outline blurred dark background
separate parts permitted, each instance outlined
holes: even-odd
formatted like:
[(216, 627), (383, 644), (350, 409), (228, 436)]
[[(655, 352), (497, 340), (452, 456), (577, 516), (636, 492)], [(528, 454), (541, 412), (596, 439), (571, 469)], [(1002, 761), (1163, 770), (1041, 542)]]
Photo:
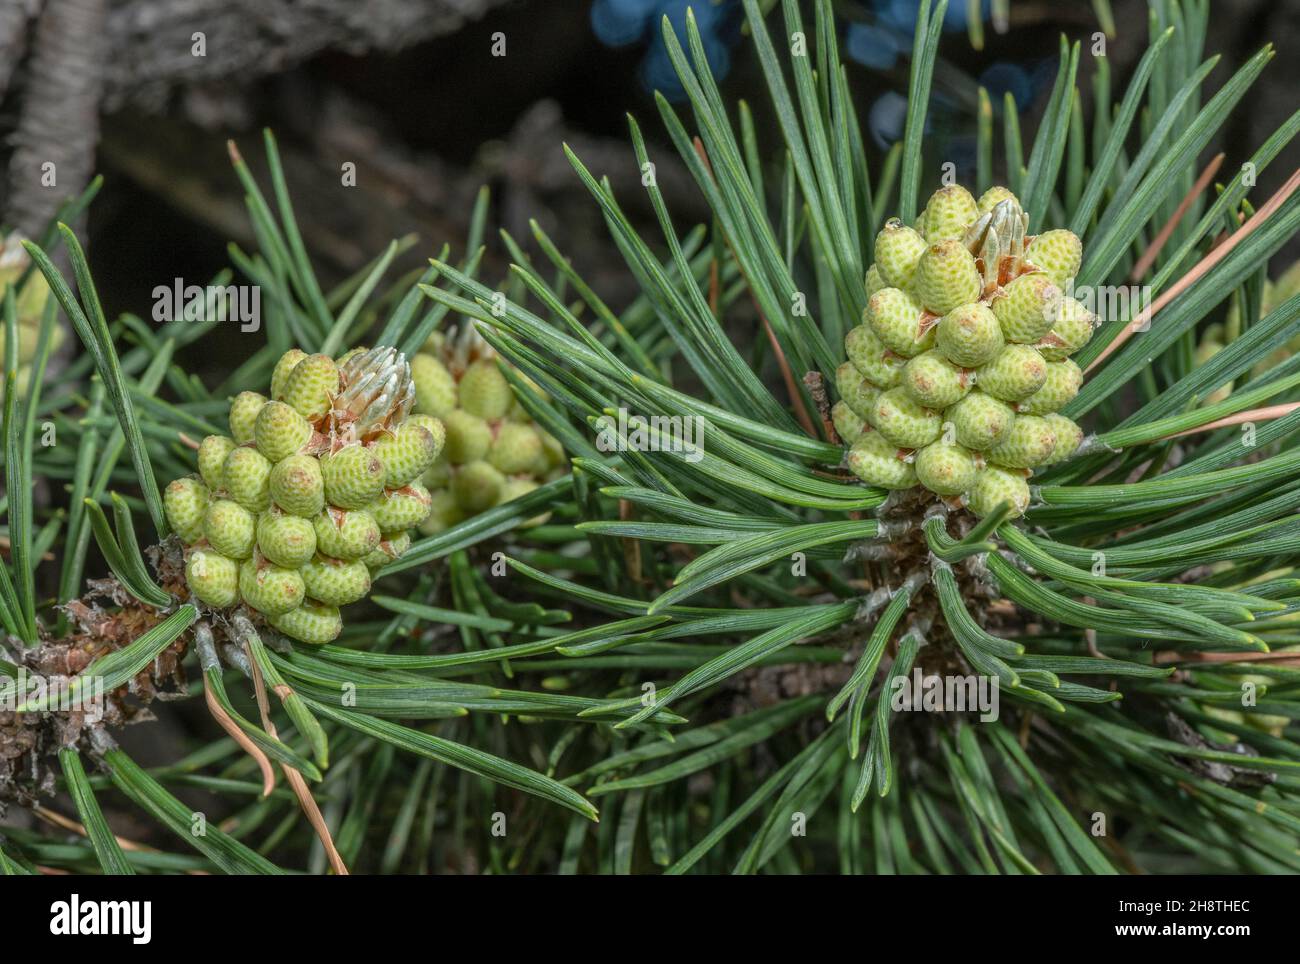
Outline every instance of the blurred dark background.
[[(524, 240), (535, 216), (616, 306), (633, 292), (599, 216), (560, 150), (566, 141), (597, 175), (607, 175), (630, 214), (658, 238), (626, 134), (626, 112), (640, 119), (679, 230), (705, 217), (701, 198), (665, 141), (649, 85), (681, 98), (658, 35), (661, 15), (683, 23), (685, 0), (188, 0), (0, 0), (0, 143), (5, 144), (0, 203), (6, 225), (34, 234), (64, 198), (98, 171), (106, 180), (83, 228), (107, 311), (147, 312), (153, 287), (179, 277), (200, 285), (228, 262), (227, 241), (249, 250), (254, 241), (224, 143), (233, 137), (265, 186), (261, 127), (276, 130), (303, 234), (325, 281), (337, 281), (375, 257), (393, 237), (419, 234), (402, 267), (416, 266), (446, 241), (459, 253), (476, 189), (486, 183), (493, 189), (492, 224)], [(975, 50), (962, 24), (965, 2), (953, 0), (927, 145), (962, 164), (973, 164), (972, 110), (977, 82), (1016, 95), (1027, 149), (1055, 72), (1058, 36), (1084, 40), (1079, 90), (1091, 99), (1089, 39), (1100, 28), (1092, 3), (1012, 1), (1007, 33), (986, 22), (984, 50)], [(1270, 40), (1281, 52), (1231, 118), (1218, 147), (1227, 151), (1225, 173), (1250, 154), (1296, 106), (1296, 56), (1300, 49), (1300, 2), (1213, 0), (1207, 51), (1225, 55), (1205, 88), (1207, 98), (1252, 52)], [(875, 177), (888, 144), (900, 135), (910, 30), (915, 0), (844, 0), (835, 6)], [(741, 33), (739, 0), (695, 0), (710, 56), (728, 97), (744, 96), (756, 112), (763, 150), (778, 160), (779, 140), (750, 40)], [(1147, 41), (1147, 5), (1141, 0), (1117, 0), (1107, 49), (1117, 101)], [(1263, 199), (1300, 161), (1295, 143), (1264, 174), (1257, 198)], [(222, 368), (253, 346), (205, 346), (204, 361)], [(57, 188), (34, 187), (45, 158), (57, 161)], [(483, 276), (495, 281), (503, 265), (496, 245)], [(356, 187), (341, 186), (341, 168), (356, 164)]]

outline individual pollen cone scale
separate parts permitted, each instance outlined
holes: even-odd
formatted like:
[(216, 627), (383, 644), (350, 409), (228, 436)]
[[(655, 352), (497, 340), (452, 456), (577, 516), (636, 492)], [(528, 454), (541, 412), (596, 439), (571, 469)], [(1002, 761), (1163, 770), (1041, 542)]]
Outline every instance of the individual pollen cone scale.
[(1019, 200), (1005, 187), (992, 187), (977, 200), (965, 189), (955, 185), (941, 188), (929, 200), (914, 230), (891, 218), (875, 239), (875, 261), (866, 273), (867, 303), (862, 322), (845, 337), (846, 363), (834, 374), (839, 400), (832, 410), (833, 423), (848, 447), (846, 465), (864, 482), (892, 490), (921, 486), (982, 516), (1006, 501), (1019, 516), (1029, 504), (1028, 476), (1036, 469), (1069, 458), (1082, 442), (1082, 430), (1057, 411), (1077, 395), (1084, 376), (1070, 357), (1089, 341), (1098, 319), (1081, 303), (1067, 295), (1084, 256), (1079, 238), (1066, 229), (1050, 229), (1033, 236)]
[(400, 556), (410, 544), (410, 529), (423, 523), (432, 512), (429, 492), (418, 480), (435, 464), (447, 436), (443, 421), (428, 414), (412, 415), (417, 390), (405, 357), (392, 348), (354, 349), (338, 359), (294, 349), (284, 354), (273, 370), (269, 397), (245, 391), (232, 400), (229, 416), (230, 435), (205, 437), (197, 452), (198, 475), (174, 480), (163, 494), (168, 521), (186, 547), (186, 577), (193, 599), (217, 610), (241, 606), (261, 614), (274, 629), (303, 643), (322, 644), (337, 637), (343, 626), (338, 607), (363, 599), (370, 591), (371, 571)]

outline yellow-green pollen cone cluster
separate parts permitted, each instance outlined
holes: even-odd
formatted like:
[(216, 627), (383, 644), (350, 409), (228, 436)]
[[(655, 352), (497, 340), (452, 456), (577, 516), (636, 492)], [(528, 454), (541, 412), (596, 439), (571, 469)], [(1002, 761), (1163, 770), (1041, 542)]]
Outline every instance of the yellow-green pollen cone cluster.
[(892, 218), (879, 233), (865, 282), (869, 301), (861, 323), (845, 337), (846, 362), (835, 373), (839, 400), (831, 410), (836, 430), (848, 446), (847, 465), (864, 482), (896, 491), (921, 486), (982, 516), (1006, 501), (1018, 517), (1029, 505), (1028, 477), (1034, 470), (1070, 457), (1082, 442), (1082, 430), (1057, 411), (1077, 394), (1084, 376), (1070, 356), (1087, 344), (1098, 321), (1083, 303), (1066, 294), (1082, 260), (1082, 244), (1071, 231), (1059, 229), (1028, 235), (1028, 218), (1009, 189), (994, 186), (977, 199), (955, 184), (936, 191), (912, 228)]
[[(42, 315), (50, 290), (44, 275), (38, 270), (32, 270), (16, 297), (17, 331), (17, 364), (15, 382), (17, 393), (25, 396), (29, 390), (33, 364), (38, 348)], [(16, 233), (0, 240), (0, 295), (11, 284), (17, 283), (32, 262), (21, 245), (22, 236)], [(58, 350), (65, 336), (63, 328), (56, 323), (51, 330), (50, 354)], [(0, 368), (6, 356), (7, 334), (4, 324), (0, 323)], [(0, 370), (0, 392), (4, 390), (5, 374)]]
[[(445, 334), (436, 331), (410, 362), (416, 394), (414, 412), (442, 419), (446, 427), (446, 444), (436, 462), (424, 473), (423, 482), (431, 494), (432, 509), (419, 531), (431, 536), (474, 515), (528, 493), (546, 481), (563, 474), (566, 462), (563, 448), (555, 438), (536, 425), (515, 396), (499, 359), (473, 327)], [(528, 521), (530, 526), (544, 521), (544, 516)]]
[(269, 397), (244, 391), (231, 402), (228, 436), (208, 435), (197, 449), (198, 474), (173, 481), (163, 493), (169, 523), (186, 546), (186, 579), (193, 597), (215, 609), (243, 605), (261, 614), (276, 630), (302, 642), (320, 644), (336, 639), (342, 628), (340, 607), (364, 598), (370, 591), (371, 573), (401, 555), (411, 543), (410, 531), (424, 522), (431, 512), (430, 494), (420, 479), (442, 452), (446, 431), (440, 419), (412, 412), (416, 392), (406, 358), (393, 348), (353, 349), (338, 359), (291, 349), (274, 367)]

